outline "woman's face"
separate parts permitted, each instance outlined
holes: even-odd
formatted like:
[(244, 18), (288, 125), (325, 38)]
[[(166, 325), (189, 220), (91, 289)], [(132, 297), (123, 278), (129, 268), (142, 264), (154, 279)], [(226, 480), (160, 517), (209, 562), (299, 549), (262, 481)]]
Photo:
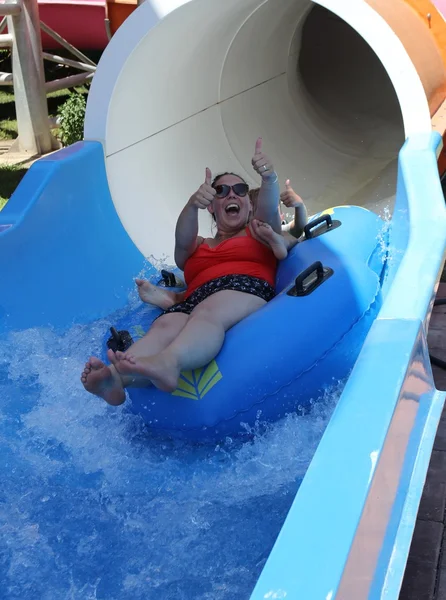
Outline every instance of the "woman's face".
[[(252, 207), (245, 182), (235, 175), (228, 175), (221, 176), (215, 183), (214, 187), (217, 193), (208, 209), (215, 217), (216, 223), (219, 231), (227, 232), (238, 231), (247, 225), (250, 219)], [(242, 184), (242, 190), (232, 189), (238, 184)], [(227, 195), (223, 195), (228, 191)]]

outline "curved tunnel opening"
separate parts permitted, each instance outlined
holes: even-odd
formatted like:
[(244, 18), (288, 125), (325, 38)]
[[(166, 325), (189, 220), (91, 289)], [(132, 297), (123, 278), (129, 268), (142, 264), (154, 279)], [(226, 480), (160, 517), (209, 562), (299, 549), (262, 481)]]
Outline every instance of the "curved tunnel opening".
[[(258, 185), (250, 164), (255, 139), (262, 134), (266, 153), (272, 155), (281, 183), (288, 177), (307, 204), (310, 215), (337, 205), (357, 204), (381, 213), (384, 207), (392, 209), (396, 185), (398, 153), (405, 139), (403, 120), (398, 98), (391, 80), (375, 52), (356, 30), (332, 12), (308, 0), (283, 0), (279, 8), (275, 1), (250, 0), (245, 3), (208, 0), (206, 7), (190, 2), (161, 22), (144, 36), (129, 56), (114, 87), (108, 114), (106, 145), (108, 180), (115, 205), (127, 231), (146, 256), (161, 254), (171, 258), (176, 220), (188, 197), (201, 183), (205, 165), (216, 171), (237, 171), (254, 185)], [(207, 214), (200, 215), (200, 233), (210, 234), (211, 224)], [(203, 34), (192, 39), (189, 32), (200, 16)], [(145, 78), (134, 76), (141, 64), (148, 65)], [(155, 53), (164, 58), (158, 62), (146, 60)], [(172, 46), (172, 38), (182, 51), (179, 55)], [(123, 111), (131, 118), (123, 122)], [(162, 181), (170, 181), (168, 186), (159, 186)]]
[[(223, 125), (231, 146), (245, 171), (249, 176), (249, 166), (244, 158), (249, 151), (242, 137), (253, 139), (258, 131), (264, 131), (265, 145), (273, 158), (282, 182), (289, 177), (305, 201), (311, 214), (336, 205), (357, 204), (381, 213), (387, 208), (392, 211), (396, 186), (398, 153), (405, 139), (403, 119), (397, 95), (391, 80), (377, 55), (356, 30), (332, 12), (316, 4), (301, 3), (292, 15), (293, 5), (289, 5), (290, 12), (272, 16), (264, 5), (251, 15), (246, 24), (237, 32), (224, 65), (223, 78), (229, 90), (237, 89), (235, 84), (226, 83), (238, 77), (234, 67), (244, 55), (252, 70), (256, 69), (255, 61), (268, 60), (267, 52), (248, 55), (249, 43), (254, 44), (252, 37), (247, 41), (245, 36), (259, 30), (278, 39), (282, 28), (288, 27), (287, 63), (284, 70), (269, 78), (266, 73), (261, 84), (240, 86), (239, 98), (225, 100), (221, 106)], [(284, 25), (288, 19), (293, 23)]]
[[(314, 135), (324, 140), (327, 149), (339, 152), (349, 158), (335, 176), (324, 182), (324, 188), (318, 190), (315, 183), (316, 195), (310, 190), (308, 202), (313, 211), (338, 204), (357, 204), (379, 213), (392, 211), (396, 187), (398, 154), (405, 140), (404, 126), (400, 105), (392, 82), (383, 65), (373, 50), (355, 29), (332, 12), (319, 5), (313, 5), (295, 35), (299, 37), (299, 53), (294, 73), (288, 75), (296, 77), (294, 94), (299, 96), (298, 104), (305, 109), (306, 118), (310, 120)], [(316, 153), (313, 160), (319, 160)]]
[(373, 50), (353, 28), (337, 16), (323, 7), (315, 5), (310, 12), (302, 28), (300, 53), (297, 68), (299, 77), (307, 95), (307, 100), (321, 120), (328, 123), (342, 135), (349, 131), (351, 137), (356, 136), (359, 145), (375, 142), (382, 154), (386, 153), (392, 155), (398, 152), (404, 140), (404, 132), (401, 112), (398, 100), (390, 78)]

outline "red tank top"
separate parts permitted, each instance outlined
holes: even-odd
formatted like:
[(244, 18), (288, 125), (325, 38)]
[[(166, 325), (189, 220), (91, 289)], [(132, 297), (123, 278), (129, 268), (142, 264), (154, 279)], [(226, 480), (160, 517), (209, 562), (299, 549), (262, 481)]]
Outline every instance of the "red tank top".
[(252, 276), (266, 281), (274, 287), (277, 267), (277, 260), (270, 248), (253, 238), (248, 226), (246, 227), (246, 236), (235, 237), (225, 240), (212, 249), (204, 241), (187, 260), (184, 269), (184, 274), (187, 287), (185, 298), (191, 295), (195, 290), (208, 281), (228, 275), (238, 274)]

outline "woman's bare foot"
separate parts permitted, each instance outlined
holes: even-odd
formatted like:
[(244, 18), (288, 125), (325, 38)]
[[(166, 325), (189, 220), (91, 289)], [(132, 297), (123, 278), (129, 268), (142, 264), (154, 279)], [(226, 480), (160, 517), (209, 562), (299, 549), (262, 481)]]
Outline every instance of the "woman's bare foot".
[(181, 296), (175, 292), (158, 287), (146, 280), (140, 279), (135, 279), (138, 289), (140, 299), (144, 302), (158, 307), (165, 310), (182, 300), (178, 299)]
[(81, 381), (87, 391), (104, 399), (108, 404), (116, 406), (122, 404), (125, 400), (125, 394), (119, 374), (106, 365), (99, 359), (95, 357), (91, 357), (89, 361), (85, 364), (85, 368), (81, 375)]
[(161, 390), (167, 392), (173, 392), (177, 387), (180, 370), (175, 362), (165, 353), (161, 353), (157, 355), (149, 357), (137, 357), (128, 352), (126, 353), (117, 352), (115, 366), (119, 373), (125, 376), (133, 376), (138, 375), (149, 378), (155, 386)]
[(282, 235), (275, 232), (270, 225), (256, 219), (252, 219), (251, 225), (254, 236), (266, 245), (271, 248), (275, 256), (278, 260), (282, 260), (287, 257), (288, 253), (285, 241)]

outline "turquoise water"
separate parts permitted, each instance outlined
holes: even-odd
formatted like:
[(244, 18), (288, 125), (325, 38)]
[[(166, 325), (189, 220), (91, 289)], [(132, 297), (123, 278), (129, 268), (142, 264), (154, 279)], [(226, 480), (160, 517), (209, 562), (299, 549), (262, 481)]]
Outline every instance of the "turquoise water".
[(126, 412), (125, 407), (113, 408), (84, 391), (78, 378), (88, 355), (99, 352), (108, 325), (101, 321), (89, 327), (76, 326), (64, 335), (38, 329), (10, 334), (0, 349), (0, 540), (0, 587), (3, 600), (148, 600), (205, 600), (248, 599), (270, 551), (339, 396), (339, 388), (314, 404), (313, 414), (302, 417), (292, 415), (259, 433), (243, 445), (229, 438), (219, 445), (198, 446), (183, 442), (154, 441), (139, 418)]

